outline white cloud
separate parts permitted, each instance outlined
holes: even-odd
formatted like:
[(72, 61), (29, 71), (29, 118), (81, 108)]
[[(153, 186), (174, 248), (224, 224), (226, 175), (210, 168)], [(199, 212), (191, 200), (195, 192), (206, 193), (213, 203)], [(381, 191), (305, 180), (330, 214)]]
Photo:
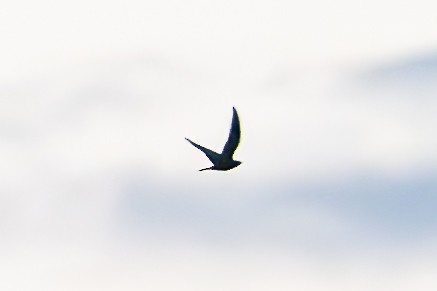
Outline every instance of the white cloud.
[[(0, 48), (0, 161), (0, 230), (2, 234), (0, 271), (7, 279), (0, 282), (1, 290), (118, 290), (122, 289), (185, 290), (253, 290), (280, 289), (331, 290), (436, 290), (434, 249), (422, 241), (433, 240), (435, 217), (432, 207), (436, 156), (434, 85), (425, 86), (416, 99), (417, 86), (435, 80), (432, 69), (417, 82), (417, 75), (404, 74), (400, 79), (375, 74), (376, 81), (359, 74), (356, 66), (381, 68), (378, 61), (432, 48), (436, 43), (435, 2), (416, 1), (413, 6), (391, 1), (368, 1), (360, 6), (341, 0), (329, 3), (314, 1), (302, 3), (232, 1), (216, 3), (165, 1), (127, 1), (26, 2), (7, 2), (0, 12), (0, 27), (3, 44)], [(233, 105), (239, 110), (243, 128), (242, 142), (235, 156), (244, 163), (237, 170), (224, 173), (197, 173), (210, 162), (182, 138), (186, 136), (205, 146), (220, 151), (227, 136)]]
[(159, 246), (149, 244), (139, 248), (94, 245), (84, 249), (76, 247), (60, 248), (49, 246), (39, 248), (37, 253), (24, 252), (12, 260), (6, 256), (2, 261), (4, 278), (0, 284), (2, 288), (9, 290), (64, 290), (118, 290), (122, 289), (137, 290), (151, 289), (158, 290), (225, 290), (258, 290), (300, 288), (307, 290), (334, 290), (351, 288), (355, 290), (381, 290), (394, 289), (402, 291), (414, 290), (418, 287), (422, 290), (434, 290), (437, 283), (435, 279), (435, 254), (421, 255), (414, 253), (403, 253), (401, 258), (397, 252), (392, 251), (384, 253), (378, 251), (364, 253), (346, 258), (333, 255), (328, 259), (305, 257), (296, 252), (283, 253), (273, 249), (261, 251), (247, 247), (233, 250), (219, 249), (212, 249), (198, 245)]

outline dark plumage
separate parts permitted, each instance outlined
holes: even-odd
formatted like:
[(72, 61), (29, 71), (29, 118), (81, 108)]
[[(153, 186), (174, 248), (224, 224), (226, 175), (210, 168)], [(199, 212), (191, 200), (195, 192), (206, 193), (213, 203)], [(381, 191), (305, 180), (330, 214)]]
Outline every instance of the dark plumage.
[(187, 138), (185, 139), (188, 141), (194, 146), (203, 152), (213, 164), (213, 166), (208, 168), (202, 169), (198, 171), (209, 170), (220, 170), (224, 171), (229, 170), (236, 167), (242, 163), (239, 161), (233, 160), (233, 155), (235, 151), (239, 144), (241, 134), (240, 127), (239, 118), (237, 112), (235, 108), (233, 108), (233, 114), (232, 123), (228, 139), (225, 145), (221, 154), (215, 152), (209, 149), (203, 147), (193, 142)]

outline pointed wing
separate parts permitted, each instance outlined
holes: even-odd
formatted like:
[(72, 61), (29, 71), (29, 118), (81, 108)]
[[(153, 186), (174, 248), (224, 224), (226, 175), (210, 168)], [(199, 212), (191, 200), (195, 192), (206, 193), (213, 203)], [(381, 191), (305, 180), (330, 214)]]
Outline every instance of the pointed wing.
[(233, 108), (233, 114), (232, 123), (228, 139), (223, 149), (222, 155), (228, 158), (232, 159), (232, 157), (235, 151), (239, 144), (241, 134), (239, 118), (237, 112), (235, 108)]
[(213, 164), (216, 164), (219, 159), (220, 161), (220, 157), (221, 155), (213, 151), (203, 147), (195, 143), (187, 138), (184, 138), (194, 146), (203, 152)]

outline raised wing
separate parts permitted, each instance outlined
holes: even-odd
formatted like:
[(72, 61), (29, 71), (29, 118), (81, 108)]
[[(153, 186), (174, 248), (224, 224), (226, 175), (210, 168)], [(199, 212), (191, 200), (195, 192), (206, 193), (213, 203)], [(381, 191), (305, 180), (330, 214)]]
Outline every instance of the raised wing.
[(184, 138), (194, 146), (203, 152), (213, 164), (216, 164), (220, 159), (220, 157), (221, 155), (211, 150), (201, 146), (195, 143), (187, 138)]
[(232, 159), (232, 157), (235, 151), (239, 144), (241, 134), (239, 118), (237, 112), (235, 108), (233, 108), (233, 114), (232, 123), (228, 139), (223, 149), (222, 154), (224, 157)]

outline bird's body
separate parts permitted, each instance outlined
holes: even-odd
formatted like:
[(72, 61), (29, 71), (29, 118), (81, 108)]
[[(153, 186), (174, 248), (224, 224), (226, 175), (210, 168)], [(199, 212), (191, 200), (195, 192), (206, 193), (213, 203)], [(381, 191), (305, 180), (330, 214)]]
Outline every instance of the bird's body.
[(239, 143), (241, 134), (239, 120), (237, 112), (233, 107), (233, 114), (232, 123), (228, 139), (225, 145), (221, 154), (215, 152), (211, 150), (201, 146), (186, 138), (191, 144), (203, 152), (213, 164), (213, 166), (209, 168), (204, 168), (199, 171), (208, 170), (219, 170), (224, 171), (232, 169), (240, 165), (242, 163), (239, 161), (233, 160), (233, 155)]

